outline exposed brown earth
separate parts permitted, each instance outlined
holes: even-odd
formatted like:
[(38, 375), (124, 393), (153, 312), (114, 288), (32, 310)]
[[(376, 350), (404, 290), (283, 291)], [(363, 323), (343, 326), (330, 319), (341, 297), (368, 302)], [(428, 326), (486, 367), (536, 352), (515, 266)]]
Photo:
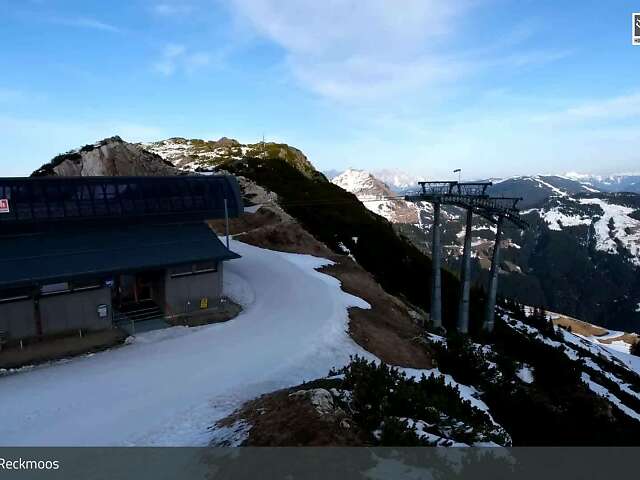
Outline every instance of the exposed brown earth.
[(552, 320), (554, 324), (566, 328), (570, 327), (572, 332), (580, 335), (596, 337), (598, 342), (604, 344), (610, 344), (617, 341), (622, 341), (630, 345), (633, 345), (639, 341), (638, 335), (634, 333), (624, 333), (620, 336), (607, 338), (597, 338), (608, 334), (609, 331), (601, 327), (570, 317), (562, 315), (560, 315)]
[(578, 320), (574, 318), (562, 315), (560, 315), (556, 318), (553, 318), (554, 325), (561, 326), (565, 328), (570, 327), (572, 332), (585, 336), (602, 336), (608, 333), (606, 329)]
[[(257, 228), (280, 224), (282, 221), (278, 215), (272, 210), (267, 208), (261, 208), (255, 213), (246, 213), (237, 218), (233, 218), (229, 219), (229, 234), (236, 235), (251, 231)], [(208, 222), (212, 229), (219, 235), (225, 235), (225, 219), (216, 219)]]
[(346, 412), (339, 408), (331, 409), (325, 412), (319, 412), (307, 397), (295, 393), (302, 389), (307, 390), (319, 385), (313, 385), (330, 382), (321, 380), (307, 384), (266, 394), (244, 404), (238, 411), (217, 423), (215, 427), (234, 427), (239, 422), (252, 426), (242, 446), (267, 446), (271, 447), (300, 446), (365, 446), (364, 435)]
[(365, 300), (371, 305), (371, 309), (349, 308), (349, 335), (363, 348), (377, 356), (386, 363), (399, 366), (423, 369), (433, 368), (432, 359), (427, 346), (422, 340), (422, 330), (411, 317), (407, 305), (397, 298), (386, 293), (370, 274), (346, 256), (336, 256), (342, 258), (333, 265), (323, 268), (323, 272), (335, 277), (341, 281), (343, 290)]

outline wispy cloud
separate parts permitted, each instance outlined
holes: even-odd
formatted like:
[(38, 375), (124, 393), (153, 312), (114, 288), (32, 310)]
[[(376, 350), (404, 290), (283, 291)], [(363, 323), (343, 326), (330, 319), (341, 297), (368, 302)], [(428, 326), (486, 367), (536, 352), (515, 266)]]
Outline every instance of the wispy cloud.
[[(559, 124), (576, 123), (585, 124), (604, 121), (608, 122), (621, 121), (640, 118), (640, 92), (634, 92), (626, 95), (605, 98), (593, 99), (586, 101), (576, 102), (564, 108), (542, 113), (534, 116), (534, 121)], [(640, 132), (640, 126), (636, 131)]]
[(355, 0), (301, 0), (292, 5), (284, 6), (276, 0), (231, 0), (237, 15), (249, 22), (259, 34), (283, 48), (287, 58), (286, 62), (294, 75), (302, 84), (318, 94), (341, 101), (363, 99), (414, 88), (429, 81), (446, 80), (458, 74), (463, 67), (446, 60), (430, 48), (452, 32), (453, 22), (470, 2), (447, 2), (435, 0), (406, 0), (401, 7), (396, 3), (383, 0), (370, 0), (366, 2)]
[(170, 17), (183, 16), (188, 15), (194, 12), (194, 6), (183, 2), (161, 2), (153, 5), (152, 8), (152, 12), (158, 15), (163, 16)]
[(237, 16), (250, 24), (258, 34), (281, 47), (286, 55), (286, 64), (295, 78), (305, 87), (324, 97), (342, 102), (355, 103), (402, 95), (409, 96), (421, 91), (421, 96), (436, 88), (449, 85), (455, 80), (470, 78), (472, 74), (500, 67), (519, 68), (556, 61), (571, 53), (566, 51), (526, 50), (511, 54), (511, 48), (534, 34), (535, 26), (530, 23), (514, 26), (512, 32), (507, 32), (491, 46), (469, 48), (464, 46), (459, 37), (470, 17), (487, 2), (480, 0), (465, 0), (454, 2), (442, 0), (406, 0), (400, 3), (386, 0), (323, 0), (302, 0), (286, 5), (277, 0), (232, 0), (231, 4)]
[(113, 25), (90, 17), (50, 17), (50, 22), (70, 27), (90, 29), (114, 33), (118, 33), (122, 31), (119, 27)]
[(184, 45), (178, 44), (167, 44), (164, 48), (160, 59), (153, 64), (154, 70), (165, 76), (170, 76), (174, 74), (179, 70), (183, 70), (188, 73), (192, 73), (201, 68), (208, 66), (213, 59), (209, 53), (202, 51), (197, 51), (193, 52), (188, 50)]

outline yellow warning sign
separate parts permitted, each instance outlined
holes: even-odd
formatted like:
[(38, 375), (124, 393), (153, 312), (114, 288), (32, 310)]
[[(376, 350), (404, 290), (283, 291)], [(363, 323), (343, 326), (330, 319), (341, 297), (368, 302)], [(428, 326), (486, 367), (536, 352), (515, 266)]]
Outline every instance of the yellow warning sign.
[(206, 297), (202, 297), (200, 301), (200, 309), (207, 309), (208, 307), (208, 298)]

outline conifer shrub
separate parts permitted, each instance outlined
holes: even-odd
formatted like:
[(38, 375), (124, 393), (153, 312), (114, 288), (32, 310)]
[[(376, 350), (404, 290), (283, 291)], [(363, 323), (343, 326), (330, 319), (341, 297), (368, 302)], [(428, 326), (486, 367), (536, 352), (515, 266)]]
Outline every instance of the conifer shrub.
[(400, 419), (396, 417), (386, 417), (383, 421), (380, 429), (379, 438), (379, 444), (385, 446), (409, 447), (428, 446), (434, 446), (434, 444), (419, 436), (416, 431), (410, 428), (406, 419)]
[(362, 429), (369, 432), (382, 431), (383, 435), (378, 440), (380, 445), (399, 445), (395, 443), (385, 443), (392, 438), (410, 445), (414, 438), (410, 433), (405, 435), (404, 430), (411, 430), (406, 422), (391, 419), (408, 419), (421, 420), (431, 425), (444, 436), (460, 442), (471, 444), (481, 441), (491, 441), (503, 445), (508, 444), (509, 440), (506, 434), (495, 426), (484, 412), (472, 406), (471, 402), (462, 398), (458, 387), (449, 385), (443, 376), (422, 376), (418, 379), (408, 377), (404, 372), (383, 363), (377, 364), (355, 356), (349, 365), (338, 372), (344, 374), (343, 388), (351, 392), (351, 401), (349, 407), (353, 413), (353, 418)]

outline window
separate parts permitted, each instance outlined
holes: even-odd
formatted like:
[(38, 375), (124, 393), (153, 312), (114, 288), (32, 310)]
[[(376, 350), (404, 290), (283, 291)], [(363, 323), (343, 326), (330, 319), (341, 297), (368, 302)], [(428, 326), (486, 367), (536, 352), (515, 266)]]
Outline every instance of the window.
[(172, 278), (181, 276), (190, 275), (193, 273), (192, 266), (191, 264), (185, 264), (187, 265), (182, 265), (174, 267), (170, 269), (170, 275)]
[(71, 287), (73, 291), (80, 291), (101, 288), (102, 285), (100, 280), (90, 279), (92, 280), (88, 280), (72, 281)]
[(206, 262), (202, 262), (194, 264), (193, 269), (194, 273), (214, 272), (217, 271), (217, 262), (215, 261), (208, 261)]
[(42, 295), (46, 295), (58, 293), (69, 292), (70, 290), (68, 282), (57, 283), (53, 284), (43, 285), (40, 290)]
[(207, 261), (190, 264), (181, 265), (170, 269), (170, 276), (171, 278), (204, 273), (217, 272), (217, 262), (212, 260), (213, 261)]

